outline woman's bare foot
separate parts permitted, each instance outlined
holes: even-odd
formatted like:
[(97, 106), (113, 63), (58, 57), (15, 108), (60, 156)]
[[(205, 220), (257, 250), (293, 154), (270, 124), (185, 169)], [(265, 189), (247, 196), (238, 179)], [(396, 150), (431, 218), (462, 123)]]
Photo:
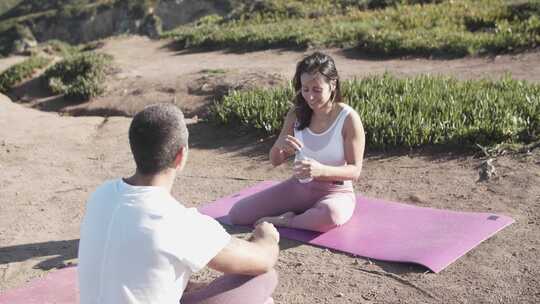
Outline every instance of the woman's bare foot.
[(276, 226), (284, 227), (288, 227), (289, 224), (292, 218), (296, 215), (294, 212), (290, 211), (283, 214), (277, 216), (269, 217), (265, 217), (261, 218), (255, 222), (255, 226), (263, 222), (266, 222), (274, 224)]

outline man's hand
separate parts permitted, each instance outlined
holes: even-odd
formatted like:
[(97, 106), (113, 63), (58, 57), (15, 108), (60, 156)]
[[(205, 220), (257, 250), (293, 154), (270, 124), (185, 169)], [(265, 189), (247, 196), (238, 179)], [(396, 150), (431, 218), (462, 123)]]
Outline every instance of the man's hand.
[(280, 237), (279, 233), (273, 224), (266, 222), (262, 222), (256, 226), (252, 233), (252, 235), (250, 239), (254, 242), (258, 241), (259, 240), (274, 240), (275, 243), (279, 243)]
[(279, 251), (279, 233), (271, 223), (263, 222), (255, 227), (249, 241), (237, 238), (233, 236), (229, 244), (218, 253), (209, 263), (210, 268), (224, 273), (254, 275), (259, 275), (271, 271), (278, 259)]

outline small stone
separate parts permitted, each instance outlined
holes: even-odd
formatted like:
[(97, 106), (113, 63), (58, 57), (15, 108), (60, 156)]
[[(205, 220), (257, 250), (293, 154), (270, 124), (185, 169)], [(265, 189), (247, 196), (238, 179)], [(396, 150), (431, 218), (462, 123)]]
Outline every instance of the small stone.
[(208, 93), (210, 93), (212, 90), (212, 88), (210, 84), (206, 83), (204, 83), (200, 88), (201, 92)]
[(138, 88), (134, 90), (131, 93), (131, 95), (136, 96), (142, 95), (145, 92), (142, 89)]
[(413, 194), (409, 195), (409, 200), (412, 202), (417, 203), (421, 203), (419, 204), (425, 203), (425, 199), (424, 199), (420, 196), (416, 194)]
[(368, 301), (372, 299), (372, 298), (369, 294), (367, 295), (361, 295), (361, 296), (364, 300), (368, 300)]
[(477, 181), (486, 181), (497, 175), (495, 167), (493, 164), (494, 158), (490, 158), (485, 161), (481, 163), (479, 171), (479, 180)]
[(340, 298), (344, 296), (344, 294), (342, 293), (338, 293), (337, 295), (336, 293), (336, 297)]

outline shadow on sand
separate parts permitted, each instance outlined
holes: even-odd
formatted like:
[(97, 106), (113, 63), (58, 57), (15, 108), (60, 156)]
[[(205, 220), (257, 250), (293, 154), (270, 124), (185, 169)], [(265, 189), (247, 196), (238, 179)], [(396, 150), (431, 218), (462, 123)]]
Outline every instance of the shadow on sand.
[(52, 241), (40, 243), (27, 244), (4, 247), (0, 248), (0, 265), (17, 262), (21, 262), (35, 258), (46, 257), (51, 257), (38, 263), (32, 268), (47, 270), (54, 268), (61, 268), (71, 264), (71, 260), (76, 258), (77, 256), (79, 240), (77, 238), (72, 240)]

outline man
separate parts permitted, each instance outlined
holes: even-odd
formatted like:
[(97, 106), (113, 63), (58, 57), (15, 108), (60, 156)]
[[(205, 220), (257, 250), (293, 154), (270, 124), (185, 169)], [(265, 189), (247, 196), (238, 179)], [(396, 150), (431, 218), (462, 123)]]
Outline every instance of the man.
[[(81, 228), (81, 238), (79, 248), (79, 279), (81, 304), (97, 303), (101, 304), (144, 303), (176, 304), (201, 303), (273, 303), (271, 295), (277, 283), (277, 276), (273, 268), (277, 260), (279, 235), (272, 224), (264, 223), (255, 228), (249, 242), (231, 236), (213, 219), (199, 213), (195, 208), (185, 208), (170, 195), (176, 174), (184, 168), (188, 154), (188, 133), (182, 112), (172, 104), (160, 104), (147, 107), (133, 118), (129, 131), (129, 141), (137, 169), (131, 177), (107, 181), (96, 190), (89, 199)], [(206, 266), (226, 274), (206, 286), (191, 292), (185, 291), (191, 274)]]

